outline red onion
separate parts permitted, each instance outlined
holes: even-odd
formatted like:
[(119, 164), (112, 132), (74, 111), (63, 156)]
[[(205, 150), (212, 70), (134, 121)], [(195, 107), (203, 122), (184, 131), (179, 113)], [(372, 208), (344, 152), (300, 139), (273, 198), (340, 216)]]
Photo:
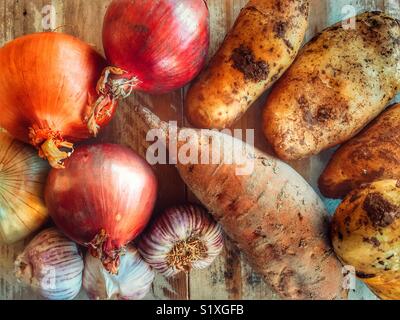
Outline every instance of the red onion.
[(138, 90), (150, 93), (164, 93), (180, 88), (191, 81), (200, 71), (205, 63), (209, 46), (209, 14), (206, 2), (202, 0), (143, 0), (139, 1), (123, 0), (113, 0), (110, 5), (104, 18), (103, 35), (103, 44), (106, 55), (113, 67), (105, 69), (103, 76), (99, 83), (99, 91), (112, 97), (126, 97), (133, 90)]
[(56, 224), (68, 237), (77, 242), (88, 247), (92, 255), (99, 258), (107, 270), (114, 274), (118, 272), (120, 257), (125, 245), (141, 233), (150, 219), (156, 198), (157, 182), (150, 166), (141, 158), (131, 150), (121, 146), (109, 144), (100, 144), (91, 146), (82, 146), (76, 149), (75, 153), (66, 161), (64, 170), (52, 170), (49, 175), (45, 192), (45, 200), (52, 217)]

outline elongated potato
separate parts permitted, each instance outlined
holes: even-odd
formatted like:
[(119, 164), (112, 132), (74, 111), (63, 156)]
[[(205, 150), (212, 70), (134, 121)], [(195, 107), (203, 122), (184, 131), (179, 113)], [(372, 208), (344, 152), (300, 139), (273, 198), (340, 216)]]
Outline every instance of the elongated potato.
[(212, 60), (210, 64), (199, 77), (188, 92), (186, 104), (186, 115), (191, 124), (200, 128), (224, 128), (229, 127), (242, 116), (254, 101), (279, 78), (294, 60), (302, 43), (306, 31), (309, 6), (309, 0), (251, 0), (241, 12), (233, 28), (226, 38), (222, 46)]
[(356, 29), (343, 28), (341, 22), (325, 30), (303, 49), (294, 63), (273, 89), (269, 97), (264, 111), (263, 120), (264, 133), (280, 158), (287, 160), (301, 159), (318, 153), (325, 149), (347, 141), (356, 134), (382, 111), (390, 100), (394, 97), (400, 86), (400, 22), (380, 12), (367, 12), (356, 17)]
[(358, 277), (362, 280), (382, 299), (400, 299), (400, 184), (398, 180), (385, 180), (376, 182), (354, 191), (347, 196), (336, 212), (332, 222), (331, 235), (335, 251), (344, 264), (353, 266), (356, 270)]
[(332, 198), (341, 198), (364, 183), (369, 183), (376, 180), (395, 179), (400, 179), (400, 104), (396, 104), (384, 112), (356, 137), (341, 147), (334, 155), (319, 179), (319, 186), (322, 193), (326, 196)]

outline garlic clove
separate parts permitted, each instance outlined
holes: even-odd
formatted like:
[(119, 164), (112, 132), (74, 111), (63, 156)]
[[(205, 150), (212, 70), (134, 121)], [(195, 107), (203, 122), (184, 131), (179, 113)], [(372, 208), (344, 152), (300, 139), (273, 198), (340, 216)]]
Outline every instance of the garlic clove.
[(85, 258), (85, 269), (83, 279), (83, 286), (92, 300), (139, 300), (144, 298), (150, 290), (154, 277), (154, 273), (151, 268), (142, 258), (133, 246), (129, 246), (126, 250), (125, 254), (121, 256), (121, 261), (118, 274), (114, 275), (109, 273), (103, 266), (101, 262), (88, 253)]
[(214, 221), (203, 207), (192, 205), (187, 205), (168, 209), (158, 218), (148, 231), (142, 237), (139, 243), (139, 249), (143, 257), (153, 268), (166, 277), (170, 277), (182, 272), (187, 272), (193, 269), (204, 269), (211, 265), (214, 260), (221, 252), (223, 248), (223, 235), (221, 227)]
[(68, 239), (55, 228), (50, 228), (42, 232), (33, 239), (15, 261), (15, 275), (20, 282), (31, 287), (45, 298), (51, 300), (71, 300), (79, 294), (82, 285), (83, 261), (78, 248), (76, 244)]

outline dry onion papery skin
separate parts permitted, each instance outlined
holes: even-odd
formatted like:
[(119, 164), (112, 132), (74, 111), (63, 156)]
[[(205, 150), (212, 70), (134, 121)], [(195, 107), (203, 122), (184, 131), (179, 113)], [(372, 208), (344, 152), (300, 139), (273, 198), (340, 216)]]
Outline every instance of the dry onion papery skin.
[(99, 82), (99, 86), (103, 94), (119, 98), (126, 98), (134, 90), (155, 94), (170, 92), (183, 87), (192, 80), (201, 70), (206, 62), (210, 42), (209, 11), (205, 0), (143, 0), (139, 1), (123, 0), (113, 0), (109, 5), (103, 22), (103, 45), (106, 56), (112, 67), (106, 68)]
[(0, 49), (0, 85), (1, 107), (0, 126), (7, 130), (11, 135), (21, 141), (31, 144), (37, 148), (41, 157), (47, 159), (54, 168), (62, 168), (63, 160), (67, 158), (73, 150), (73, 143), (89, 138), (97, 134), (99, 128), (105, 126), (111, 119), (117, 104), (114, 100), (100, 99), (96, 88), (97, 80), (101, 75), (102, 70), (106, 65), (105, 61), (92, 47), (78, 39), (69, 35), (53, 32), (37, 33), (17, 38)]
[(142, 258), (134, 246), (128, 246), (123, 256), (121, 256), (121, 261), (118, 274), (114, 275), (109, 273), (103, 266), (99, 259), (94, 258), (90, 253), (87, 253), (85, 259), (85, 268), (83, 278), (83, 286), (91, 300), (139, 300), (144, 298), (150, 290), (155, 276), (152, 269)]
[(44, 203), (44, 187), (48, 173), (50, 168), (46, 162), (39, 158), (33, 148), (16, 140), (0, 129), (0, 243), (5, 244), (12, 244), (24, 239), (37, 230), (45, 223), (48, 218), (48, 211)]
[(82, 277), (84, 265), (82, 257), (78, 247), (75, 243), (65, 237), (61, 232), (54, 228), (50, 228), (43, 231), (35, 237), (18, 257), (15, 262), (15, 271), (17, 279), (21, 282), (32, 287), (36, 291), (40, 293), (45, 298), (51, 300), (71, 300), (79, 294), (82, 286)]
[(166, 277), (171, 277), (181, 272), (188, 272), (192, 269), (204, 269), (211, 265), (214, 260), (221, 252), (223, 248), (223, 233), (219, 224), (215, 222), (204, 208), (196, 205), (185, 205), (171, 208), (165, 211), (142, 237), (139, 243), (139, 250), (145, 261), (161, 274)]

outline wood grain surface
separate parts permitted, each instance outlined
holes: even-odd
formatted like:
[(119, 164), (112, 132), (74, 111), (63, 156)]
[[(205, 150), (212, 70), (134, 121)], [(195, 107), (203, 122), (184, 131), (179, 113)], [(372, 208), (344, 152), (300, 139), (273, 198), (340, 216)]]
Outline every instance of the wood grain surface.
[[(99, 52), (103, 52), (101, 40), (102, 19), (110, 0), (0, 0), (0, 46), (22, 35), (46, 30), (49, 26), (57, 31), (72, 34), (93, 45)], [(224, 252), (209, 269), (180, 275), (170, 280), (158, 276), (147, 299), (273, 299), (277, 298), (260, 277), (253, 272), (237, 249), (227, 240)], [(101, 134), (100, 140), (126, 145), (143, 154), (145, 151), (143, 145), (144, 133), (140, 131), (132, 106), (136, 103), (146, 104), (164, 120), (177, 120), (179, 124), (187, 124), (183, 115), (183, 105), (185, 89), (170, 94), (159, 96), (153, 96), (137, 93), (121, 104), (114, 120)], [(384, 10), (400, 19), (400, 0), (312, 0), (309, 30), (307, 34), (307, 40), (326, 27), (344, 18), (349, 8), (344, 6), (352, 5), (358, 12), (368, 10)], [(13, 262), (24, 246), (24, 242), (11, 246), (0, 246), (0, 299), (41, 299), (34, 292), (17, 284), (13, 275)], [(246, 0), (208, 0), (211, 19), (211, 39), (210, 58), (217, 49), (235, 20)], [(184, 185), (173, 166), (162, 165), (154, 167), (160, 182), (159, 197), (155, 214), (172, 205), (197, 201)], [(255, 140), (256, 146), (265, 151), (270, 150), (262, 135), (260, 119), (261, 109), (266, 98), (267, 92), (236, 125), (236, 128), (255, 129), (256, 135)], [(316, 188), (316, 181), (332, 151), (328, 151), (322, 155), (306, 160), (290, 163)], [(357, 289), (351, 293), (351, 299), (374, 299), (373, 295), (358, 282)], [(327, 201), (327, 205), (332, 210), (338, 203)], [(84, 292), (77, 299), (86, 299)]]

